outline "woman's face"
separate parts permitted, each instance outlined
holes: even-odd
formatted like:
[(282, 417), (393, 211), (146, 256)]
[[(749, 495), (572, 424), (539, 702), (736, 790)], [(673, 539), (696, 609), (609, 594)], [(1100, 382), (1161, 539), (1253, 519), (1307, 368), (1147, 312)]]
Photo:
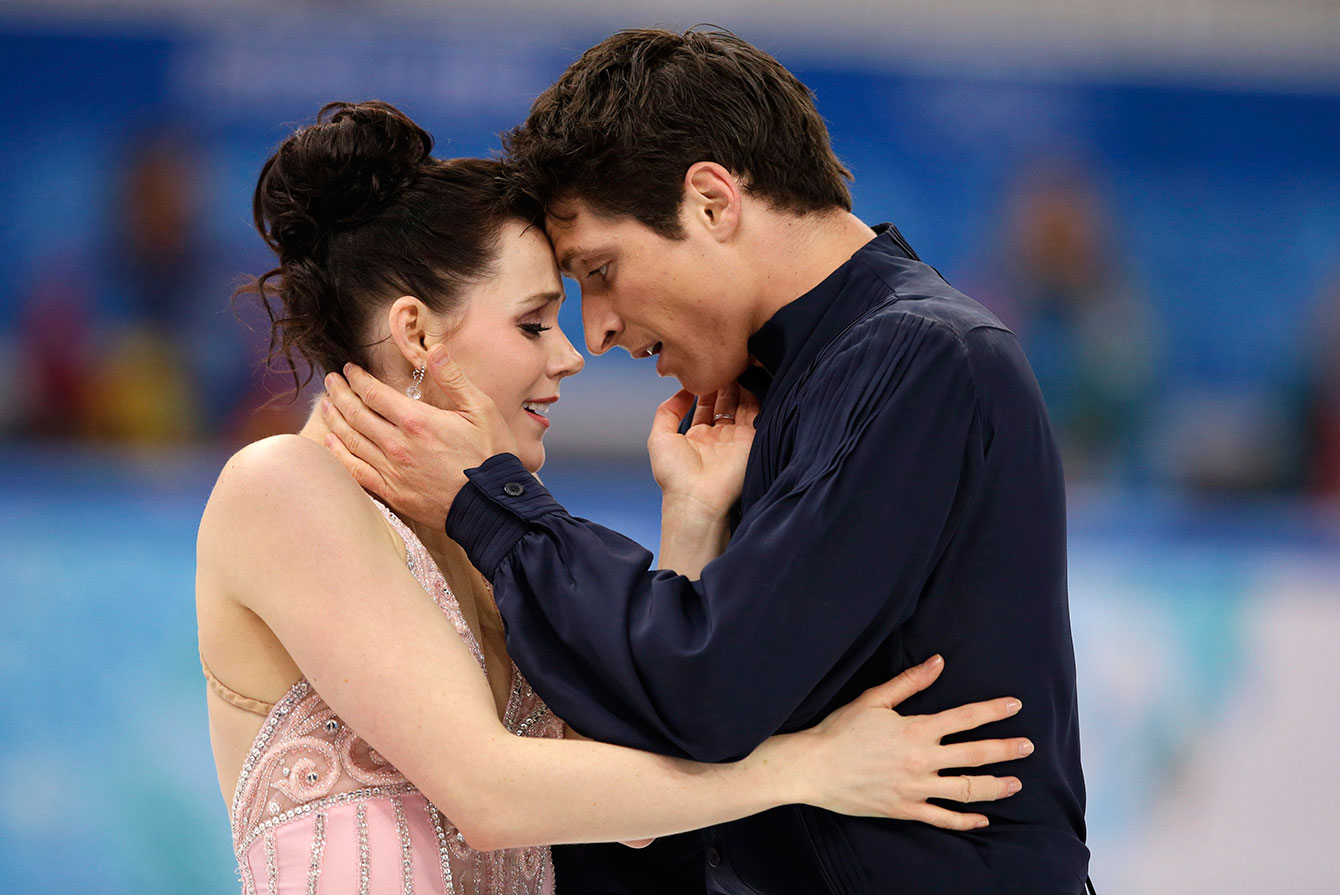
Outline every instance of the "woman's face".
[(498, 243), (497, 275), (467, 291), (463, 315), (443, 338), (443, 345), (471, 382), (493, 399), (516, 439), (520, 461), (532, 472), (539, 470), (546, 458), (542, 439), (550, 424), (546, 413), (559, 396), (559, 381), (582, 370), (585, 361), (558, 327), (557, 318), (565, 294), (550, 244), (542, 228), (526, 226), (518, 220), (504, 223)]

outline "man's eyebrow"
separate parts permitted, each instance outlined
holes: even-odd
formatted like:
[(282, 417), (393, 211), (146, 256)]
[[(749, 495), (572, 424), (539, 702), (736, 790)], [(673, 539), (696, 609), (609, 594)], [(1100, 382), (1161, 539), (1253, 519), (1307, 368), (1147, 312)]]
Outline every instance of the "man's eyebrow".
[(590, 254), (589, 250), (584, 247), (579, 246), (565, 251), (559, 259), (559, 266), (561, 271), (570, 275), (573, 263), (580, 257)]

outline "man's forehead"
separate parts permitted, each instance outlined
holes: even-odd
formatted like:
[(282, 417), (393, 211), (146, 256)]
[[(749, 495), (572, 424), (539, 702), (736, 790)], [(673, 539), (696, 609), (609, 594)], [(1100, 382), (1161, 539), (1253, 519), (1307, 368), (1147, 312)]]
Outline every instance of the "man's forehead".
[(592, 229), (597, 219), (580, 200), (568, 200), (552, 205), (545, 217), (545, 228), (553, 247), (561, 271), (568, 272), (575, 260), (600, 249), (595, 243), (600, 235)]

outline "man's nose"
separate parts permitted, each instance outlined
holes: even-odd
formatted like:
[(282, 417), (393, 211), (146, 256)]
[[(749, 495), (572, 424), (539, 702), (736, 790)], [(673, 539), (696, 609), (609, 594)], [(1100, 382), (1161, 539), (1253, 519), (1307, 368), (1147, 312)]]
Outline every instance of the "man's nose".
[(619, 334), (623, 331), (622, 323), (603, 300), (595, 298), (589, 299), (582, 297), (582, 311), (584, 334), (588, 350), (593, 355), (602, 355), (615, 345)]

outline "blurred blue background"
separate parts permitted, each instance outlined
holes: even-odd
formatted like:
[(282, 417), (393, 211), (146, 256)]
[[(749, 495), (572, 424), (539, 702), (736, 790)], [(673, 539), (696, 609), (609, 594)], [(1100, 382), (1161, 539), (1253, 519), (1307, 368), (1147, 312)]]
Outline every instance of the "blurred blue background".
[[(250, 191), (268, 151), (327, 100), (381, 98), (398, 104), (437, 135), (439, 155), (484, 155), (574, 56), (619, 26), (713, 20), (773, 52), (814, 90), (839, 154), (855, 174), (856, 212), (871, 222), (892, 220), (949, 281), (988, 305), (1020, 334), (1045, 392), (1064, 452), (1071, 497), (1071, 585), (1095, 879), (1100, 892), (1332, 892), (1326, 833), (1340, 795), (1327, 748), (1340, 729), (1340, 247), (1340, 7), (1331, 2), (1010, 3), (838, 0), (817, 11), (759, 2), (677, 5), (580, 3), (556, 10), (525, 3), (303, 3), (276, 12), (259, 3), (59, 0), (0, 8), (0, 83), (8, 100), (0, 134), (0, 362), (0, 571), (0, 888), (7, 892), (234, 892), (226, 816), (210, 758), (194, 634), (193, 533), (211, 484), (228, 453), (255, 437), (296, 428), (307, 404), (262, 406), (285, 383), (263, 373), (257, 310), (228, 303), (239, 276), (271, 266), (250, 224)], [(640, 365), (612, 356), (592, 360), (555, 410), (545, 481), (575, 511), (655, 545), (658, 497), (640, 452), (654, 404), (673, 390)], [(562, 322), (580, 345), (576, 301)]]

